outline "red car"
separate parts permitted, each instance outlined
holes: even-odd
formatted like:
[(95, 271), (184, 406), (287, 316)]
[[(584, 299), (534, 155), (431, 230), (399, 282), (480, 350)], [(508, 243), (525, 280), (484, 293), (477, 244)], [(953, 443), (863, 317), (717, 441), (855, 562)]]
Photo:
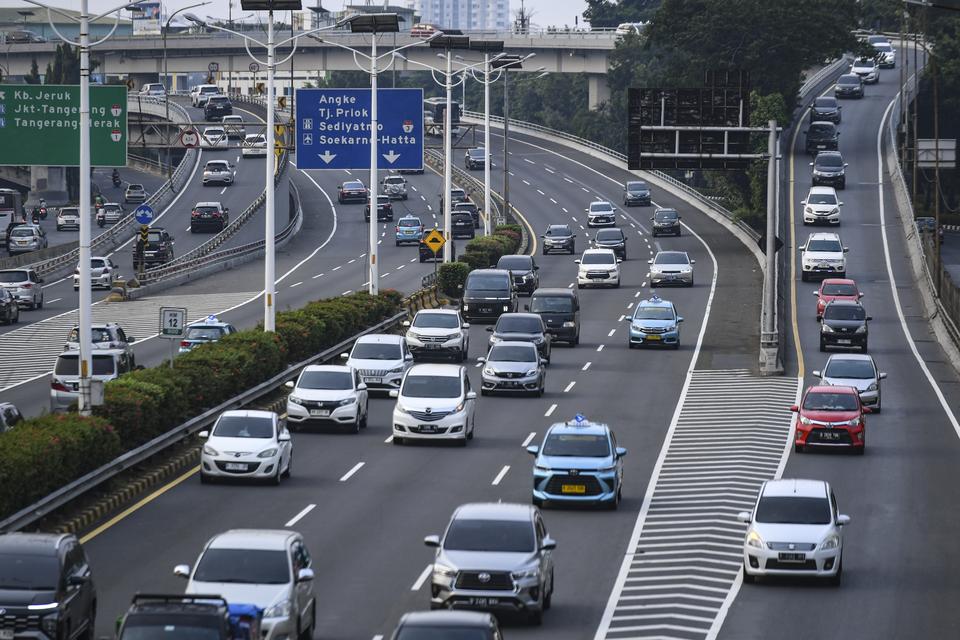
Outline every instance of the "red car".
[(865, 449), (865, 415), (872, 411), (862, 404), (857, 390), (853, 387), (835, 386), (812, 386), (805, 392), (801, 405), (793, 405), (790, 410), (798, 413), (795, 438), (795, 452), (802, 453), (809, 446), (840, 447), (850, 447), (858, 454), (863, 454)]
[(822, 280), (819, 290), (813, 292), (813, 295), (817, 296), (817, 303), (816, 316), (819, 321), (822, 317), (823, 311), (827, 303), (833, 300), (843, 300), (858, 301), (862, 298), (864, 294), (860, 292), (855, 281), (851, 279), (831, 278)]
[(429, 37), (438, 31), (436, 27), (430, 24), (419, 23), (412, 26), (410, 33), (410, 37)]

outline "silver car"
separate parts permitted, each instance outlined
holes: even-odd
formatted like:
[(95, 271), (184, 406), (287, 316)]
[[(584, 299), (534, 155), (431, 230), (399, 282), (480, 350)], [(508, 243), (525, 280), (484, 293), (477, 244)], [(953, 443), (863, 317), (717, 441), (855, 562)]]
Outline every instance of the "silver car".
[(18, 305), (33, 309), (43, 308), (44, 298), (42, 285), (45, 281), (32, 269), (10, 269), (0, 271), (0, 286), (7, 290), (16, 300)]
[(25, 224), (13, 228), (8, 239), (8, 250), (10, 254), (29, 252), (47, 248), (48, 245), (46, 233), (39, 225)]
[(692, 287), (694, 283), (694, 274), (693, 267), (695, 260), (689, 258), (688, 254), (683, 251), (659, 251), (653, 259), (648, 260), (650, 267), (650, 286), (654, 287), (666, 284), (674, 284)]
[(218, 594), (230, 602), (254, 604), (264, 610), (260, 627), (262, 640), (291, 640), (312, 638), (316, 623), (316, 600), (314, 594), (312, 561), (302, 536), (295, 531), (283, 530), (234, 529), (214, 536), (205, 545), (194, 568), (184, 564), (175, 567), (174, 574), (188, 579), (185, 594)]
[(350, 353), (341, 354), (341, 358), (346, 359), (346, 365), (357, 371), (369, 390), (384, 390), (399, 389), (404, 373), (413, 365), (413, 356), (408, 349), (403, 336), (392, 334), (370, 334), (359, 338), (355, 343)]
[(546, 368), (536, 345), (532, 342), (512, 341), (502, 341), (492, 346), (487, 356), (478, 359), (484, 364), (481, 375), (481, 395), (497, 392), (527, 393), (538, 397), (544, 394)]
[(432, 570), (430, 605), (432, 609), (469, 609), (525, 615), (533, 624), (541, 624), (544, 610), (550, 608), (554, 587), (554, 565), (552, 555), (557, 543), (548, 535), (539, 509), (531, 505), (504, 503), (474, 503), (462, 505), (456, 509), (443, 536), (431, 535), (424, 539), (425, 545), (437, 549)]
[(211, 184), (230, 185), (234, 183), (234, 174), (232, 170), (232, 166), (227, 160), (210, 160), (205, 165), (202, 177), (202, 182), (204, 186)]
[(127, 186), (125, 193), (125, 203), (143, 203), (147, 198), (147, 194), (142, 184), (132, 183)]
[(872, 413), (880, 413), (882, 404), (881, 391), (881, 380), (887, 378), (887, 373), (879, 370), (872, 356), (865, 354), (844, 354), (831, 355), (822, 371), (812, 371), (813, 375), (820, 377), (822, 385), (841, 386), (847, 386), (856, 388), (864, 405), (872, 407)]
[(116, 224), (124, 216), (125, 212), (121, 204), (112, 202), (108, 202), (103, 205), (101, 209), (106, 224)]

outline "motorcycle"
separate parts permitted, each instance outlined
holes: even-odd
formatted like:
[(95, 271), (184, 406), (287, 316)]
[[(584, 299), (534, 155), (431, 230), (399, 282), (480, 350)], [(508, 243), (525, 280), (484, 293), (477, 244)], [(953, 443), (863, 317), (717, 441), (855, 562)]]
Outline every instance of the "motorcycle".
[(121, 187), (122, 182), (119, 176), (118, 175), (114, 175), (112, 179), (113, 187), (117, 188)]
[(96, 216), (96, 220), (98, 227), (104, 227), (106, 223), (105, 214), (102, 209), (98, 209)]
[(40, 219), (46, 219), (47, 217), (47, 207), (43, 206), (39, 208), (39, 215)]

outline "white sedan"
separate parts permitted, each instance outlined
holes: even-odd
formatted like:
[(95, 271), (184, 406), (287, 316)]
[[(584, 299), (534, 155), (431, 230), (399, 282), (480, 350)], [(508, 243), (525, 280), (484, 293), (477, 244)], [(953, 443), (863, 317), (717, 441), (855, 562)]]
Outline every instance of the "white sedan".
[(292, 466), (292, 442), (290, 434), (275, 412), (268, 411), (246, 410), (230, 410), (221, 414), (211, 431), (200, 431), (199, 437), (205, 439), (201, 455), (200, 479), (204, 484), (215, 478), (238, 478), (267, 480), (274, 484), (279, 484), (282, 477), (289, 477)]
[(228, 138), (225, 130), (221, 127), (208, 127), (204, 129), (201, 138), (201, 147), (208, 150), (221, 149), (226, 149), (228, 146)]
[(245, 136), (242, 145), (242, 157), (266, 157), (267, 149), (266, 137), (262, 134), (249, 134)]

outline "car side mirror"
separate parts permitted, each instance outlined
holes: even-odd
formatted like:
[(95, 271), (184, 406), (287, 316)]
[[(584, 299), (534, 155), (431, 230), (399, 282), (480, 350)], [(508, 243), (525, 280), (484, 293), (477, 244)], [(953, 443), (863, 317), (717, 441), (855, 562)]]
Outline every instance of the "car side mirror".
[(406, 353), (404, 357), (404, 361), (409, 362), (414, 360), (413, 355), (409, 353)]
[(809, 166), (813, 167), (811, 166), (814, 166), (814, 164), (815, 163), (811, 162), (810, 161)]
[(79, 587), (85, 584), (89, 581), (89, 575), (81, 575), (75, 574), (71, 575), (67, 578), (67, 585), (74, 587)]
[(801, 200), (800, 203), (802, 205), (806, 205), (807, 201), (805, 200)]
[(684, 318), (679, 316), (677, 318), (677, 322), (680, 323), (682, 323), (684, 320)]
[(648, 259), (647, 263), (652, 265), (653, 263), (653, 259)]
[(492, 326), (488, 326), (487, 328), (486, 326), (486, 331), (491, 333), (494, 331), (494, 327)]
[(838, 206), (843, 206), (844, 204), (841, 200), (838, 204)]
[(398, 398), (399, 394), (397, 390), (389, 390), (388, 394), (390, 398)]
[(368, 389), (367, 384), (362, 382), (357, 385), (357, 390), (360, 391), (364, 391)]
[(477, 361), (483, 363), (487, 361), (487, 359), (485, 356), (481, 356), (477, 358)]
[(861, 409), (863, 414), (869, 414), (873, 413), (873, 410), (869, 407), (864, 405)]
[(871, 321), (873, 320), (872, 316), (866, 316), (865, 319), (867, 321)]
[(811, 291), (812, 295), (817, 296), (821, 295), (820, 294), (819, 290), (813, 290), (815, 291)]
[(806, 245), (804, 244), (805, 245), (801, 245), (798, 247), (801, 251), (805, 251), (806, 249)]
[(466, 397), (467, 400), (474, 400), (478, 397), (475, 391), (469, 391), (471, 392), (467, 392)]
[(471, 325), (470, 324), (465, 322), (462, 326), (465, 329), (469, 329)]
[(209, 431), (201, 431), (196, 435), (202, 439), (207, 439), (209, 436)]
[(541, 544), (541, 549), (545, 551), (548, 550), (552, 550), (556, 548), (557, 544), (555, 540), (549, 536), (545, 536)]
[(615, 451), (616, 455), (617, 458), (621, 458), (625, 456), (627, 453), (627, 449), (623, 447), (617, 447)]
[(849, 252), (849, 248), (847, 247), (843, 247), (843, 252), (845, 253)]
[(843, 166), (845, 167), (849, 166), (849, 163), (844, 163)]
[(887, 377), (887, 373), (885, 372), (880, 372), (878, 376), (879, 379), (886, 379)]
[(341, 353), (340, 356), (340, 358), (345, 360), (349, 358), (349, 353)]
[(287, 381), (284, 386), (287, 388), (292, 389), (295, 387), (295, 382), (291, 380), (292, 381)]
[(528, 312), (530, 311), (529, 303), (524, 305), (524, 310)]
[(575, 263), (580, 264), (581, 260), (579, 259), (575, 259), (574, 261)]
[(45, 281), (45, 279), (43, 278), (39, 278), (38, 281), (38, 283), (43, 284)]
[(795, 405), (791, 405), (790, 410), (792, 412), (798, 412), (799, 410), (799, 409), (798, 405), (794, 404)]
[(842, 527), (848, 525), (851, 520), (849, 516), (844, 514), (837, 515), (837, 525)]
[(305, 582), (314, 580), (315, 575), (313, 569), (309, 568), (303, 568), (298, 571), (297, 578), (297, 582)]
[(695, 259), (691, 259), (690, 262), (691, 265), (696, 264), (696, 260)]
[(190, 566), (186, 564), (181, 564), (175, 566), (173, 571), (174, 575), (180, 577), (185, 578), (189, 578), (190, 572)]
[(530, 445), (526, 447), (526, 451), (532, 455), (538, 455), (539, 451), (539, 446), (537, 445)]
[(424, 538), (424, 544), (428, 547), (439, 548), (440, 544), (440, 540), (438, 535), (429, 535)]
[(816, 377), (822, 377), (822, 372), (819, 370), (815, 370), (811, 372), (812, 375)]
[(808, 133), (808, 130), (803, 130), (803, 133), (806, 134)]
[(130, 344), (135, 343), (137, 339), (135, 337), (131, 336), (127, 336), (127, 343)]
[(623, 262), (622, 258), (616, 258), (616, 261), (618, 264)]
[(287, 442), (291, 441), (291, 436), (289, 432), (287, 431), (282, 431), (282, 432), (278, 434), (278, 442)]
[(406, 320), (401, 323), (402, 326), (407, 327), (411, 326), (410, 321)]
[(737, 515), (737, 521), (744, 523), (750, 523), (752, 519), (750, 512), (739, 512)]

